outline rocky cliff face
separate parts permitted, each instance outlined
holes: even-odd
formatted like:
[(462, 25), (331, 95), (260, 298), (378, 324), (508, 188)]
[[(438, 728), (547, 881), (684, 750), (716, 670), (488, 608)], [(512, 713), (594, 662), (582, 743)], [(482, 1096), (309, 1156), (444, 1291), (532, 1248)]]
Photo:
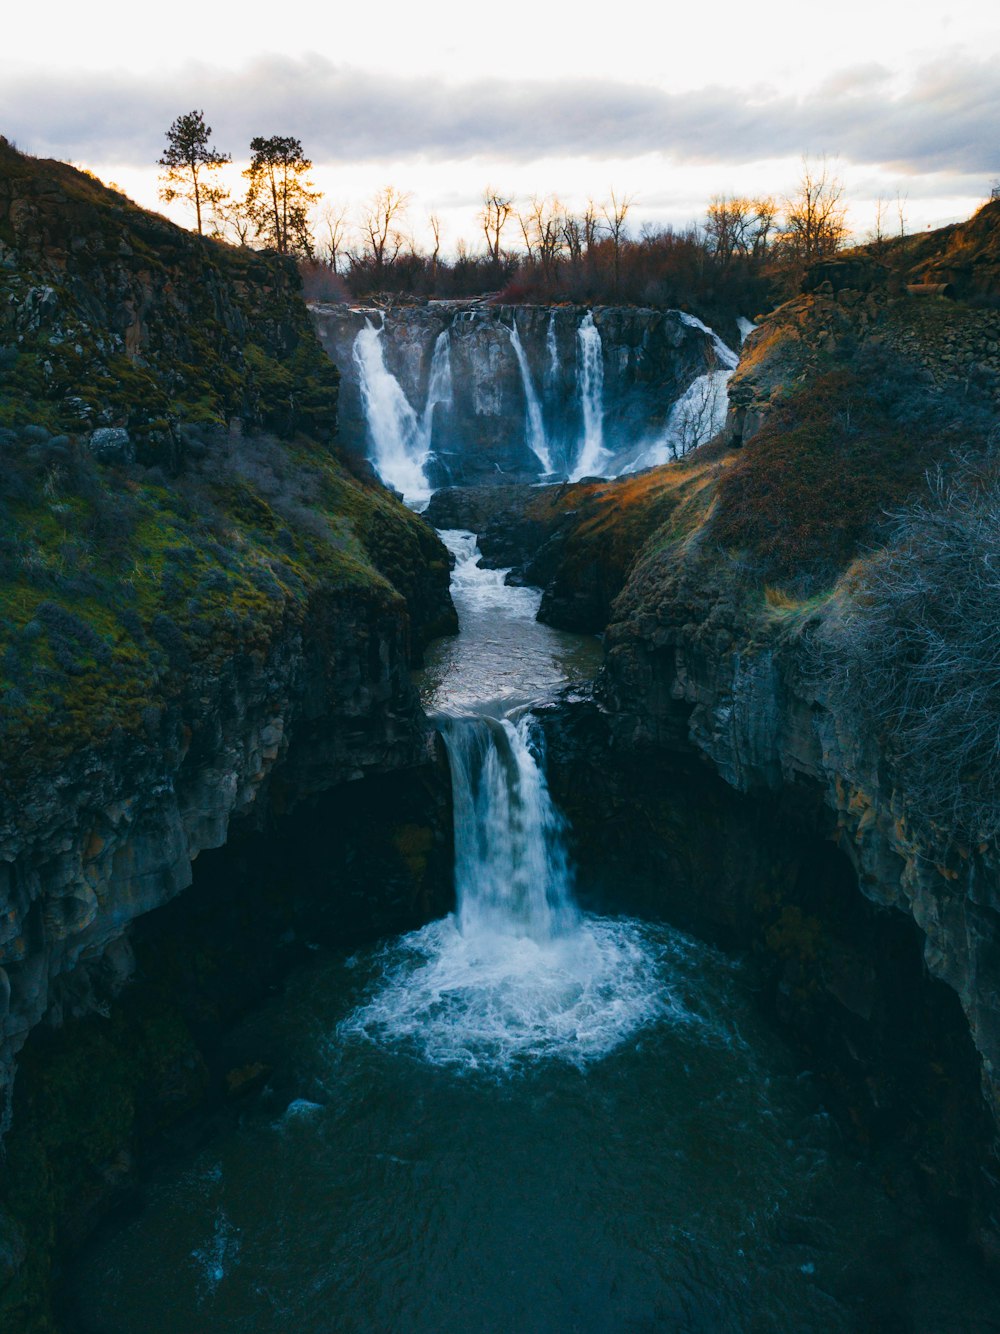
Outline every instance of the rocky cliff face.
[(95, 451), (175, 468), (200, 429), (228, 425), (232, 420), (290, 437), (298, 430), (328, 441), (335, 430), (337, 379), (312, 335), (293, 261), (193, 236), (66, 164), (29, 158), (0, 140), (0, 429), (30, 425), (89, 438), (98, 431)]
[(409, 685), (405, 610), (397, 599), (330, 593), (317, 595), (302, 622), (288, 620), (264, 654), (237, 653), (214, 669), (193, 671), (179, 695), (152, 712), (139, 735), (120, 734), (100, 749), (82, 748), (56, 771), (29, 770), (5, 810), (0, 828), (0, 899), (4, 908), (0, 980), (3, 1022), (0, 1068), (7, 1107), (15, 1055), (35, 1024), (56, 1005), (81, 1013), (94, 1001), (89, 984), (77, 979), (61, 985), (81, 961), (99, 962), (126, 936), (130, 922), (173, 898), (191, 882), (192, 864), (201, 851), (225, 844), (232, 824), (264, 821), (278, 799), (284, 810), (312, 794), (363, 775), (427, 762), (430, 741)]
[[(133, 1025), (120, 994), (134, 971), (132, 942), (152, 915), (180, 897), (195, 918), (211, 897), (212, 884), (192, 879), (194, 859), (283, 819), (326, 793), (435, 769), (434, 747), (408, 675), (429, 637), (455, 629), (447, 552), (429, 527), (370, 479), (351, 476), (331, 444), (337, 375), (313, 333), (291, 264), (193, 237), (62, 164), (37, 162), (0, 143), (0, 589), (5, 612), (0, 628), (0, 1130), (9, 1128), (17, 1062), (27, 1058), (32, 1072), (0, 1190), (0, 1322), (44, 1330), (48, 1259), (67, 1210), (95, 1222), (138, 1132), (136, 1108), (173, 1060), (168, 1051), (178, 997), (166, 983), (148, 997), (149, 1028)], [(421, 888), (435, 835), (414, 802), (393, 797), (384, 823), (322, 817), (336, 844), (323, 863), (331, 868), (346, 845), (390, 860), (393, 875), (414, 885), (377, 910), (412, 925), (427, 909)], [(227, 920), (251, 939), (256, 903), (266, 921), (280, 920), (273, 880), (252, 894), (248, 891)], [(187, 1108), (199, 1058), (185, 1044), (172, 1116)], [(83, 1025), (51, 1065), (45, 1035)]]
[[(948, 478), (956, 449), (965, 451), (974, 491), (990, 485), (999, 385), (991, 361), (996, 313), (943, 300), (831, 285), (783, 307), (748, 343), (748, 357), (734, 379), (740, 449), (727, 436), (677, 464), (602, 486), (563, 515), (542, 616), (593, 606), (594, 587), (622, 588), (608, 615), (606, 661), (594, 705), (578, 705), (579, 724), (553, 714), (549, 752), (554, 788), (569, 809), (589, 857), (641, 846), (662, 875), (640, 905), (759, 953), (771, 977), (774, 1000), (847, 1100), (848, 1116), (872, 1136), (893, 1123), (915, 1149), (925, 1184), (938, 1203), (979, 1194), (987, 1199), (970, 1218), (986, 1251), (995, 1248), (988, 1179), (981, 1175), (1000, 1108), (1000, 1027), (997, 1023), (1000, 865), (994, 838), (931, 820), (913, 796), (888, 717), (874, 724), (863, 705), (867, 680), (838, 678), (822, 645), (837, 641), (846, 612), (864, 603), (867, 572), (884, 559), (872, 549), (895, 540), (885, 510), (926, 503), (926, 469), (937, 460)], [(933, 584), (927, 580), (922, 607), (932, 617)], [(632, 527), (630, 557), (615, 541)], [(963, 1137), (979, 1146), (963, 1166)]]
[[(492, 307), (434, 303), (424, 306), (400, 306), (381, 312), (331, 304), (311, 307), (319, 338), (341, 373), (340, 431), (344, 444), (362, 458), (369, 452), (368, 430), (353, 345), (366, 321), (383, 330), (380, 340), (386, 368), (394, 375), (417, 417), (425, 411), (435, 344), (446, 333), (451, 362), (452, 397), (432, 410), (430, 444), (434, 456), (428, 471), (433, 485), (536, 478), (545, 471), (527, 440), (525, 383), (510, 333), (517, 330), (541, 416), (554, 471), (572, 472), (583, 435), (581, 325), (589, 312), (581, 307), (498, 306)], [(715, 364), (711, 339), (699, 329), (683, 322), (678, 312), (628, 308), (597, 308), (591, 313), (601, 344), (605, 446), (618, 453), (661, 433), (672, 404), (694, 378)]]

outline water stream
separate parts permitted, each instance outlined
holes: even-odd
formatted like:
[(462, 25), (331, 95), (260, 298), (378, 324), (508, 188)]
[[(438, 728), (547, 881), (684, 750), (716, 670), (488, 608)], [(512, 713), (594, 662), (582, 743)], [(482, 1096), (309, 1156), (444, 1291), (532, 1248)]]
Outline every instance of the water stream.
[(609, 455), (604, 446), (603, 424), (604, 396), (603, 350), (600, 333), (595, 324), (592, 313), (588, 312), (577, 330), (579, 357), (578, 379), (583, 423), (583, 432), (577, 459), (569, 480), (575, 481), (587, 476), (602, 475), (609, 463)]
[(584, 912), (578, 904), (563, 820), (551, 799), (531, 706), (594, 666), (595, 644), (536, 624), (537, 592), (505, 587), (502, 572), (480, 570), (474, 534), (444, 533), (456, 559), (453, 587), (463, 629), (456, 640), (442, 642), (420, 681), (426, 707), (438, 716), (450, 757), (455, 811), (456, 911), (420, 930), (355, 953), (323, 952), (233, 1037), (234, 1060), (251, 1053), (277, 1067), (270, 1088), (186, 1164), (165, 1166), (149, 1185), (144, 1212), (91, 1249), (76, 1268), (71, 1287), (87, 1334), (289, 1334), (597, 1334), (668, 1331), (684, 1334), (845, 1334), (862, 1329), (948, 1334), (987, 1328), (998, 1310), (965, 1259), (934, 1236), (915, 1212), (898, 1206), (845, 1152), (797, 1064), (758, 1015), (745, 967), (661, 923)]
[(526, 411), (526, 442), (541, 464), (544, 474), (552, 473), (552, 465), (541, 407), (532, 379), (530, 370), (517, 327), (515, 319), (507, 329), (520, 373), (525, 397)]
[[(369, 434), (371, 460), (383, 481), (398, 490), (409, 504), (425, 504), (432, 493), (424, 470), (430, 451), (429, 428), (434, 405), (429, 394), (427, 408), (422, 419), (417, 415), (398, 381), (385, 365), (382, 337), (383, 331), (366, 320), (353, 345), (353, 355), (358, 372), (360, 392)], [(442, 373), (439, 369), (438, 394), (441, 390)]]

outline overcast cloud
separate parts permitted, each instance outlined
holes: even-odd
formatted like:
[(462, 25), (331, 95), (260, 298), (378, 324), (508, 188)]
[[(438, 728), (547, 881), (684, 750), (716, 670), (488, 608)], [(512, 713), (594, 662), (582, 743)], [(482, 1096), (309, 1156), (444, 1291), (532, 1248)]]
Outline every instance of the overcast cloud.
[(619, 82), (484, 80), (464, 85), (414, 77), (375, 77), (316, 56), (305, 59), (261, 58), (237, 73), (193, 65), (160, 81), (119, 73), (96, 76), (6, 75), (0, 83), (0, 130), (29, 151), (76, 160), (148, 165), (160, 154), (165, 129), (179, 112), (203, 107), (219, 147), (246, 158), (251, 134), (297, 134), (315, 162), (342, 163), (413, 157), (429, 162), (484, 157), (525, 163), (542, 157), (626, 158), (656, 151), (682, 163), (742, 163), (809, 153), (828, 153), (854, 164), (877, 164), (902, 174), (944, 171), (992, 179), (1000, 172), (1000, 68), (953, 57), (923, 68), (905, 92), (894, 96), (885, 69), (872, 63), (840, 72), (804, 99), (716, 87), (682, 95)]

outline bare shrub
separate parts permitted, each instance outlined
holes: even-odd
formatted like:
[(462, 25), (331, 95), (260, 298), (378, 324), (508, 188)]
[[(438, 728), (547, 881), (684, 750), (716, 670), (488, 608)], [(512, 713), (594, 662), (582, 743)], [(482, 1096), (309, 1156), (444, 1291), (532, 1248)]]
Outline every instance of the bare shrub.
[(981, 841), (1000, 836), (1000, 461), (960, 459), (947, 474), (940, 466), (929, 478), (929, 496), (890, 516), (895, 524), (888, 547), (866, 562), (850, 586), (838, 614), (830, 617), (817, 637), (818, 652), (832, 683), (834, 702), (872, 732), (895, 770), (915, 816), (950, 835)]

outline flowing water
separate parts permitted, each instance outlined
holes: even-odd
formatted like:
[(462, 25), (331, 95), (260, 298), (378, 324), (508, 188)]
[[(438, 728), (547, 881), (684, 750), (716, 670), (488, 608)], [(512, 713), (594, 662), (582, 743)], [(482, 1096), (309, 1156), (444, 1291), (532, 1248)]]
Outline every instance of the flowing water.
[[(672, 407), (662, 435), (621, 470), (625, 473), (663, 464), (683, 456), (700, 445), (708, 442), (723, 429), (728, 411), (728, 384), (739, 362), (739, 356), (715, 332), (696, 317), (683, 312), (678, 312), (682, 322), (707, 334), (712, 341), (717, 367), (695, 378)], [(740, 316), (736, 322), (742, 339), (756, 326)]]
[(673, 1331), (698, 1334), (911, 1330), (937, 1334), (993, 1328), (998, 1309), (967, 1264), (888, 1198), (844, 1153), (805, 1076), (758, 1016), (744, 967), (662, 924), (587, 913), (578, 907), (562, 819), (549, 794), (530, 705), (594, 666), (594, 644), (536, 625), (537, 593), (504, 587), (501, 573), (479, 570), (474, 535), (449, 532), (462, 634), (442, 646), (420, 681), (426, 705), (439, 716), (452, 767), (456, 842), (456, 912), (422, 929), (353, 954), (322, 953), (231, 1039), (234, 1060), (258, 1058), (276, 1066), (271, 1086), (183, 1168), (164, 1167), (149, 1185), (144, 1212), (90, 1250), (76, 1268), (72, 1288), (83, 1328), (94, 1334), (289, 1334), (539, 1334)]
[(421, 420), (421, 427), (424, 445), (428, 456), (432, 447), (434, 411), (437, 406), (450, 407), (454, 405), (450, 350), (450, 337), (447, 329), (439, 333), (434, 346), (430, 368), (426, 401)]
[(573, 482), (587, 476), (605, 475), (611, 459), (604, 445), (603, 426), (604, 402), (603, 352), (600, 333), (595, 324), (592, 313), (588, 312), (577, 330), (579, 357), (578, 379), (583, 423), (583, 432), (576, 463), (570, 477)]
[(371, 460), (383, 481), (397, 489), (409, 504), (426, 503), (432, 493), (424, 471), (431, 447), (425, 424), (414, 410), (401, 386), (385, 365), (381, 330), (366, 320), (353, 345), (353, 356), (358, 370), (360, 391), (368, 429)]
[(518, 366), (525, 396), (526, 410), (526, 443), (539, 460), (545, 474), (552, 473), (552, 465), (540, 402), (536, 393), (525, 353), (520, 338), (515, 319), (507, 329)]

